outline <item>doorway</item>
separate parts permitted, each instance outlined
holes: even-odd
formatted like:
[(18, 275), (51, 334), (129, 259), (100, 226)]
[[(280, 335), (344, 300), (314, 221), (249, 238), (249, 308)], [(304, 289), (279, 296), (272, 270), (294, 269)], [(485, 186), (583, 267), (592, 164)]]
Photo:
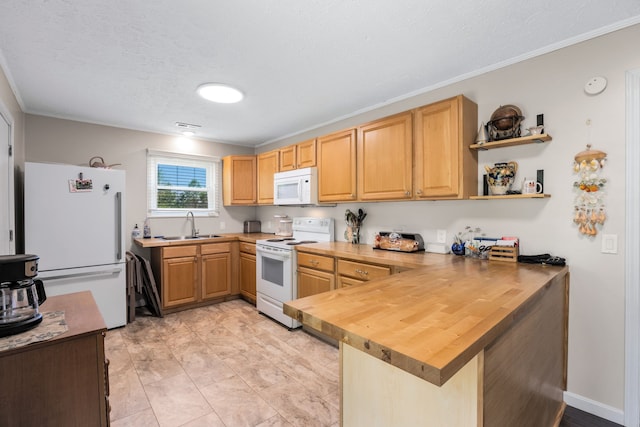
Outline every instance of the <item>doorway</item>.
[(626, 216), (625, 303), (625, 393), (624, 410), (625, 426), (636, 427), (640, 426), (640, 172), (638, 166), (640, 162), (640, 68), (626, 72)]
[(13, 137), (12, 127), (13, 121), (8, 111), (2, 103), (0, 103), (0, 211), (0, 248), (0, 255), (15, 254), (15, 235), (14, 214), (15, 210), (14, 185)]

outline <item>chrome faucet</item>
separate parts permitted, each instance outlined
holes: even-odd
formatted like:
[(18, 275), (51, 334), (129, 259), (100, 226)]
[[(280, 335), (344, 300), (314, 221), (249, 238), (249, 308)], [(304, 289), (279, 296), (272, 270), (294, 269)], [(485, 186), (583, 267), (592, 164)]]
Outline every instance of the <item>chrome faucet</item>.
[(195, 227), (195, 219), (194, 215), (192, 211), (189, 211), (187, 214), (187, 219), (189, 219), (189, 214), (191, 217), (191, 237), (194, 238), (198, 237), (199, 230), (198, 232)]

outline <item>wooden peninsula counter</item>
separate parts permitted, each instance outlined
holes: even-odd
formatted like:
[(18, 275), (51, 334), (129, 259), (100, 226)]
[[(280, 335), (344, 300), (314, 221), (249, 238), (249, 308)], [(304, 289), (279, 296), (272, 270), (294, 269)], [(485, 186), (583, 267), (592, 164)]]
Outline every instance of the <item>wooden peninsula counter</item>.
[(564, 410), (563, 392), (566, 388), (567, 333), (569, 276), (568, 268), (487, 261), (449, 255), (427, 254), (424, 266), (363, 284), (310, 296), (286, 303), (283, 311), (307, 326), (339, 341), (341, 360), (341, 426), (347, 426), (557, 426)]

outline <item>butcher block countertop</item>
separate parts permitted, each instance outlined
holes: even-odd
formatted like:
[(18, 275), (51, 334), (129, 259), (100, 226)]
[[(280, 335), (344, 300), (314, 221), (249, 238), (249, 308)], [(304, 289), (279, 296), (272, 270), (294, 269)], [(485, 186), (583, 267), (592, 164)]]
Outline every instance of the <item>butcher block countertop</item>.
[(172, 240), (165, 240), (161, 238), (154, 237), (145, 239), (146, 238), (139, 238), (133, 239), (136, 245), (144, 248), (170, 246), (174, 246), (189, 245), (207, 243), (218, 243), (223, 242), (238, 241), (250, 243), (255, 243), (257, 240), (275, 238), (273, 233), (225, 233), (216, 235), (220, 237), (205, 238), (205, 237), (194, 239)]
[(414, 265), (414, 269), (362, 284), (314, 295), (285, 303), (284, 312), (310, 327), (440, 387), (469, 361), (502, 334), (534, 305), (551, 286), (564, 286), (569, 268), (482, 260), (451, 255), (429, 254), (405, 254), (375, 250), (363, 245), (351, 245), (334, 242), (304, 246), (303, 251), (313, 250), (326, 255), (343, 256), (370, 262), (384, 258), (384, 263), (400, 262), (407, 266)]
[(297, 250), (321, 255), (352, 259), (353, 260), (401, 267), (414, 268), (436, 264), (447, 264), (451, 263), (455, 256), (423, 252), (406, 253), (386, 250), (374, 249), (372, 245), (362, 244), (357, 245), (345, 242), (332, 241), (334, 242), (307, 244), (296, 246)]

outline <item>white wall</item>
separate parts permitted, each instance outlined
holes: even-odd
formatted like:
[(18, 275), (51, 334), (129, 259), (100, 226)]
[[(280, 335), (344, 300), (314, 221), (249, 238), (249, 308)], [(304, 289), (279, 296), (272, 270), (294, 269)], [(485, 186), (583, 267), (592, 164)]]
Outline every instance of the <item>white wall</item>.
[[(589, 400), (596, 401), (600, 415), (622, 423), (624, 383), (624, 306), (625, 182), (625, 70), (640, 67), (640, 55), (636, 43), (640, 38), (640, 25), (632, 27), (463, 81), (309, 132), (259, 148), (261, 152), (344, 128), (462, 93), (479, 105), (479, 121), (488, 121), (493, 111), (501, 105), (514, 104), (521, 108), (526, 119), (523, 128), (534, 125), (536, 114), (544, 113), (546, 130), (554, 138), (550, 143), (479, 152), (479, 183), (484, 164), (514, 160), (519, 163), (518, 184), (523, 177), (534, 177), (537, 169), (545, 170), (545, 192), (551, 194), (551, 198), (530, 200), (368, 203), (341, 204), (334, 208), (260, 208), (259, 215), (264, 225), (275, 214), (332, 216), (337, 220), (336, 237), (343, 240), (345, 209), (363, 208), (369, 214), (363, 227), (367, 244), (371, 243), (373, 232), (395, 228), (421, 233), (426, 241), (435, 241), (436, 229), (447, 229), (450, 243), (453, 235), (468, 225), (479, 227), (490, 236), (512, 235), (520, 237), (522, 254), (550, 253), (567, 258), (571, 273), (568, 389), (571, 403), (589, 409)], [(588, 142), (608, 153), (608, 163), (602, 173), (608, 179), (606, 201), (608, 219), (597, 237), (591, 239), (580, 235), (572, 221), (574, 199), (572, 162), (575, 154), (585, 149)], [(599, 74), (608, 79), (608, 88), (598, 96), (587, 96), (582, 89), (588, 79)], [(602, 233), (618, 235), (618, 255), (600, 253)], [(585, 124), (589, 118), (591, 122), (590, 129)]]
[[(624, 201), (625, 193), (624, 72), (640, 66), (637, 42), (640, 38), (640, 24), (632, 27), (410, 98), (403, 101), (259, 148), (259, 152), (300, 141), (462, 93), (479, 104), (479, 121), (487, 121), (494, 110), (504, 104), (517, 104), (526, 116), (524, 128), (535, 124), (535, 114), (544, 113), (547, 132), (554, 138), (550, 143), (480, 152), (479, 166), (505, 160), (516, 160), (520, 166), (519, 177), (532, 177), (536, 169), (545, 169), (545, 191), (553, 196), (543, 200), (457, 201), (341, 204), (331, 208), (226, 208), (219, 219), (204, 219), (199, 225), (201, 232), (219, 232), (219, 220), (226, 221), (227, 231), (240, 231), (243, 220), (259, 215), (264, 231), (276, 212), (294, 216), (330, 216), (336, 219), (336, 237), (343, 240), (345, 209), (362, 208), (369, 213), (364, 225), (365, 241), (370, 244), (374, 231), (396, 228), (420, 233), (429, 241), (435, 240), (435, 229), (446, 229), (451, 243), (452, 235), (468, 225), (480, 227), (488, 235), (514, 235), (521, 239), (522, 254), (534, 254), (547, 252), (567, 258), (571, 273), (569, 358), (568, 388), (571, 395), (584, 402), (594, 401), (601, 409), (600, 414), (618, 422), (622, 419), (624, 383)], [(175, 137), (27, 115), (26, 126), (26, 160), (63, 162), (76, 164), (87, 163), (91, 156), (103, 156), (108, 163), (122, 163), (127, 173), (127, 224), (129, 228), (145, 219), (145, 148), (222, 156), (247, 153), (247, 148), (197, 141), (190, 147), (179, 147)], [(572, 221), (574, 196), (572, 164), (574, 155), (589, 142), (596, 148), (607, 152), (609, 161), (603, 173), (609, 180), (606, 200), (609, 217), (600, 234), (594, 238), (581, 237)], [(153, 233), (178, 234), (187, 230), (184, 219), (158, 219), (151, 223)], [(595, 97), (586, 96), (582, 89), (587, 80), (596, 75), (606, 76), (609, 84), (605, 92)], [(601, 233), (617, 234), (619, 253), (615, 255), (600, 254)], [(591, 131), (584, 125), (588, 118), (592, 121)]]
[[(115, 168), (126, 170), (126, 229), (131, 230), (136, 222), (141, 230), (147, 211), (146, 190), (146, 149), (223, 157), (230, 154), (241, 154), (254, 153), (252, 148), (242, 147), (174, 136), (137, 131), (26, 114), (26, 161), (64, 163), (78, 165), (87, 165), (91, 157), (100, 156), (109, 164), (121, 163)], [(223, 207), (219, 218), (196, 217), (196, 225), (202, 235), (223, 232), (242, 232), (244, 220), (255, 219), (255, 207)], [(185, 218), (151, 218), (150, 223), (152, 235), (178, 235), (191, 234), (190, 224)], [(225, 228), (221, 230), (221, 222), (225, 223)]]

